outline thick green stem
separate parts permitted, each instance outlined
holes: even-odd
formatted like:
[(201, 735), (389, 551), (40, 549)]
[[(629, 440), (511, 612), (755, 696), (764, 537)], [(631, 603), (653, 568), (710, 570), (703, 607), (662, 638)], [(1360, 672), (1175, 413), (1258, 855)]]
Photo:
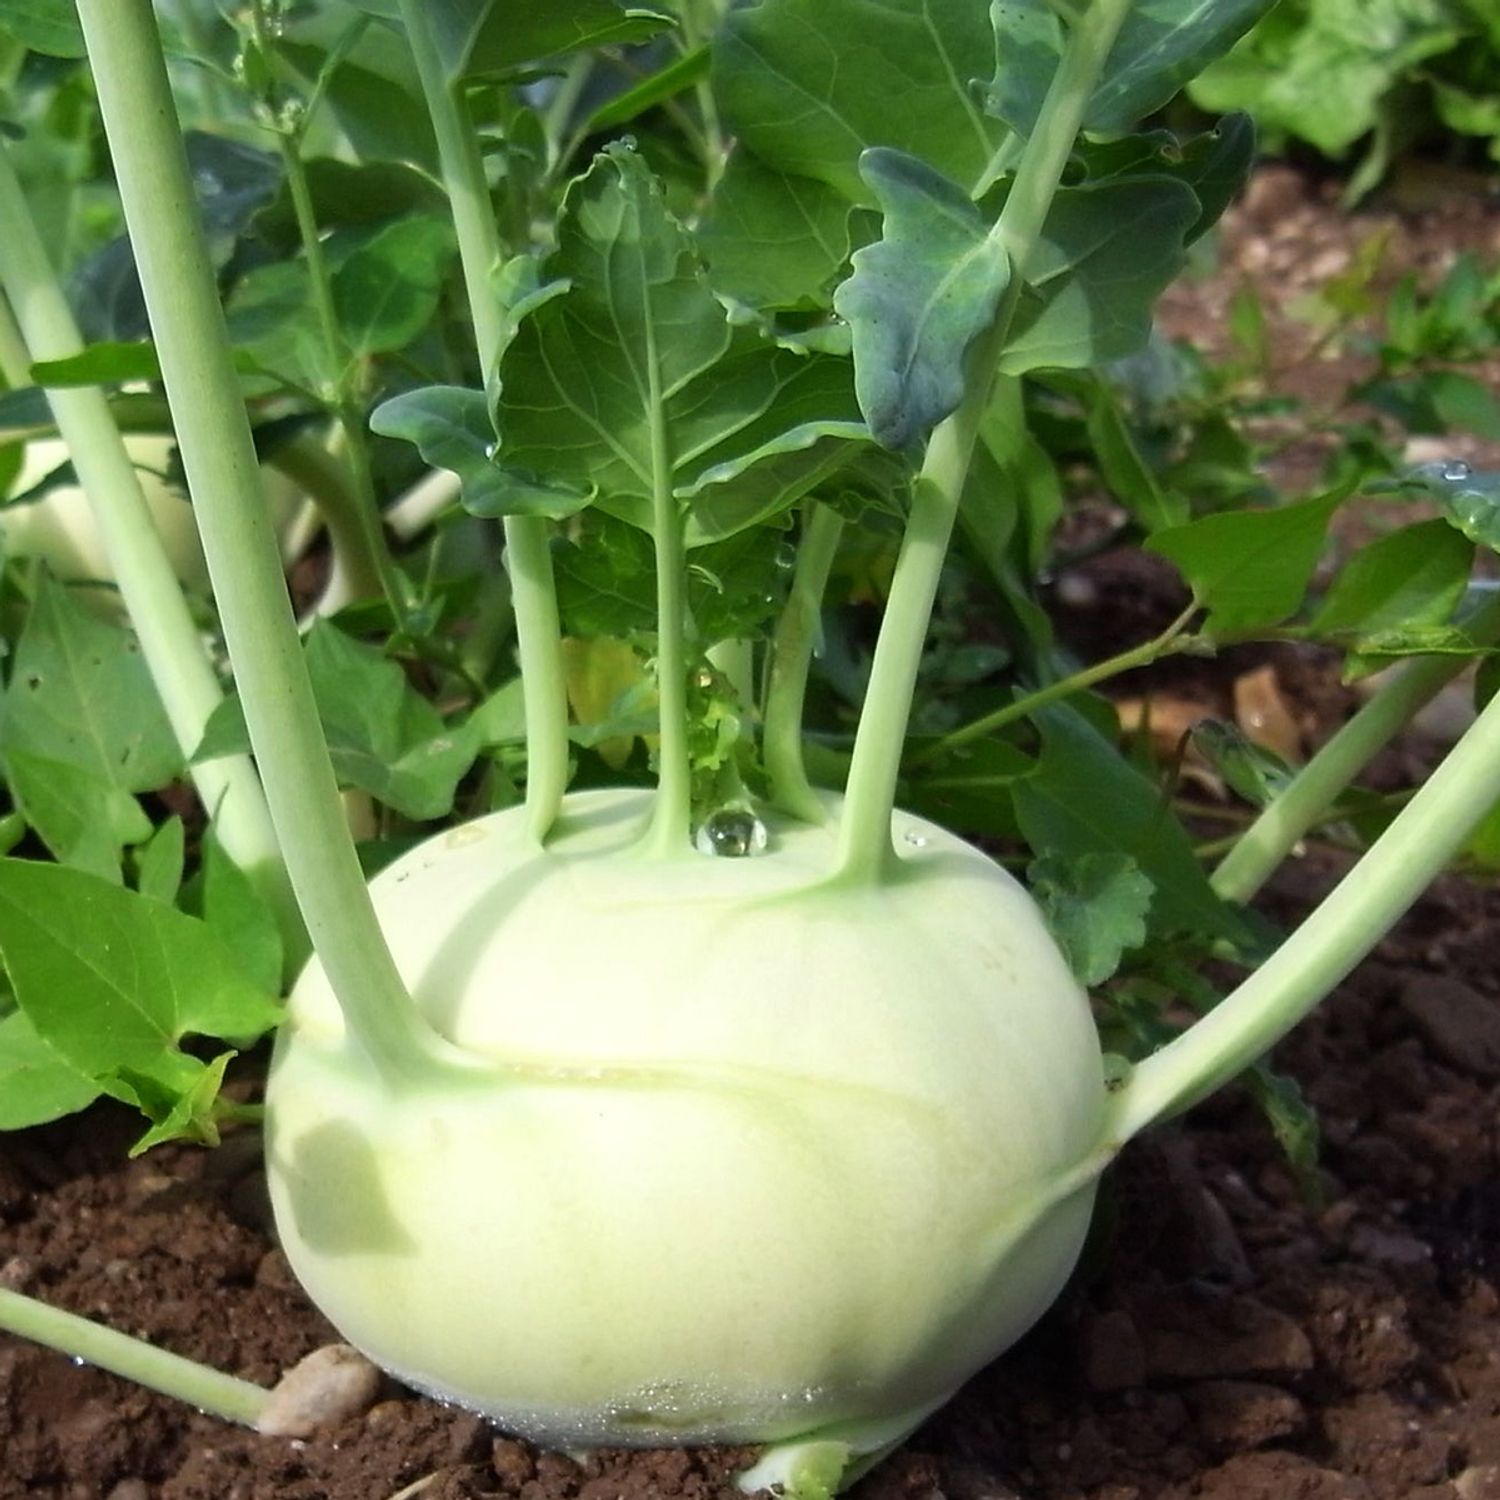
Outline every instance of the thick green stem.
[[(157, 531), (139, 481), (104, 395), (97, 387), (49, 390), (48, 400), (88, 500), (101, 541), (140, 642), (141, 649), (185, 759), (196, 751), (208, 720), (223, 696), (216, 673)], [(30, 361), (65, 359), (82, 351), (85, 344), (39, 237), (5, 147), (0, 144), (0, 281), (13, 314), (0, 311), (5, 376), (12, 385), (26, 384)], [(291, 961), (305, 956), (307, 938), (291, 890), (260, 782), (248, 757), (234, 755), (191, 768), (194, 785), (226, 852), (254, 883), (276, 915)], [(253, 477), (257, 505), (265, 506), (257, 472)]]
[(1071, 33), (990, 241), (1009, 262), (1010, 278), (991, 326), (971, 350), (964, 401), (933, 433), (913, 493), (911, 513), (896, 566), (855, 743), (840, 832), (839, 869), (841, 878), (861, 882), (879, 881), (895, 859), (890, 823), (904, 740), (931, 612), (979, 427), (1037, 243), (1096, 82), (1133, 0), (1095, 0)]
[(77, 1315), (65, 1312), (10, 1290), (0, 1289), (0, 1329), (46, 1346), (229, 1421), (255, 1428), (271, 1392), (261, 1386), (233, 1377)]
[(678, 856), (689, 847), (692, 781), (688, 739), (687, 670), (685, 643), (685, 557), (682, 519), (672, 483), (673, 465), (662, 390), (654, 322), (647, 318), (645, 358), (648, 372), (651, 425), (653, 520), (657, 597), (657, 633), (656, 668), (659, 708), (658, 786), (646, 839), (648, 850), (660, 857)]
[(1025, 695), (945, 735), (908, 761), (909, 766), (918, 767), (939, 759), (946, 754), (1021, 719), (1042, 708), (1131, 670), (1144, 666), (1182, 649), (1184, 631), (1200, 607), (1194, 603), (1157, 637)]
[[(560, 628), (548, 525), (544, 518), (515, 516), (505, 519), (506, 548), (524, 689), (527, 736), (526, 808), (532, 836), (543, 839), (555, 820), (567, 782), (569, 761), (568, 716)], [(431, 32), (428, 8), (417, 0), (398, 0), (438, 144), (444, 182), (454, 220), (478, 352), (487, 388), (493, 389), (506, 340), (506, 323), (492, 279), (502, 260), (500, 239), (477, 142), (461, 98), (445, 75)]]
[[(1430, 699), (1469, 665), (1470, 657), (1436, 656), (1408, 661), (1317, 753), (1239, 839), (1213, 873), (1210, 884), (1226, 900), (1247, 903), (1301, 839), (1381, 749)], [(1486, 644), (1500, 637), (1500, 597), (1492, 597), (1462, 624), (1475, 641)]]
[(421, 1020), (390, 957), (345, 821), (281, 568), (279, 552), (260, 493), (258, 466), (149, 0), (82, 0), (78, 7), (142, 287), (254, 753), (263, 777), (272, 817), (307, 927), (354, 1038), (388, 1080), (435, 1064), (452, 1050)]
[(762, 745), (773, 805), (799, 819), (815, 824), (827, 821), (827, 808), (814, 792), (806, 771), (803, 754), (802, 724), (808, 674), (820, 633), (823, 599), (845, 522), (831, 507), (814, 502), (809, 505), (787, 602), (777, 623), (773, 642)]
[(1500, 699), (1498, 695), (1352, 871), (1265, 963), (1217, 1007), (1162, 1050), (1142, 1062), (1117, 1098), (1106, 1127), (1110, 1144), (1120, 1144), (1162, 1117), (1182, 1111), (1226, 1083), (1267, 1051), (1333, 989), (1374, 946), (1460, 848), (1500, 796)]

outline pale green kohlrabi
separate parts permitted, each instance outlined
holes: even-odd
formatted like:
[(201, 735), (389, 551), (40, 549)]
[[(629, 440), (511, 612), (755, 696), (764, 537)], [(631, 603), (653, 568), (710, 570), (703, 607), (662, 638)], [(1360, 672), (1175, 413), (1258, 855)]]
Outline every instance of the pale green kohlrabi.
[(381, 922), (415, 1001), (438, 1031), (495, 1065), (472, 1089), (380, 1090), (316, 963), (296, 986), (268, 1092), (270, 1182), (283, 1244), (298, 1278), (345, 1336), (407, 1381), (553, 1445), (771, 1440), (848, 1423), (888, 1422), (937, 1403), (1035, 1321), (1069, 1275), (1088, 1220), (1093, 1186), (1059, 1187), (1100, 1136), (1101, 1056), (1086, 1001), (1023, 887), (982, 854), (926, 821), (898, 816), (899, 873), (878, 889), (845, 889), (826, 878), (836, 841), (828, 829), (786, 822), (761, 858), (644, 860), (638, 848), (648, 795), (623, 791), (573, 794), (544, 853), (528, 840), (519, 809), (494, 815), (425, 842), (373, 882)]

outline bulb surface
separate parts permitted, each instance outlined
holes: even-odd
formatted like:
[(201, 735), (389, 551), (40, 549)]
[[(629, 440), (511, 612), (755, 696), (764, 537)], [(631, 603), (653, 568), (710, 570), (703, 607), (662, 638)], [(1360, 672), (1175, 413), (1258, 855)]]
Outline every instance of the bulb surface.
[(1024, 888), (985, 856), (933, 824), (898, 814), (899, 877), (872, 891), (827, 885), (835, 838), (828, 828), (777, 826), (763, 855), (647, 860), (634, 846), (650, 806), (645, 792), (573, 793), (545, 853), (528, 844), (518, 808), (437, 835), (376, 876), (371, 888), (397, 963), (423, 1012), (451, 1040), (498, 1063), (485, 1088), (384, 1088), (350, 1039), (316, 960), (296, 984), (268, 1089), (268, 1166), (279, 1231), (294, 1271), (342, 1335), (400, 1378), (551, 1446), (768, 1441), (894, 1416), (938, 1402), (1027, 1329), (1063, 1286), (1087, 1228), (1092, 1185), (1058, 1195), (1055, 1184), (1097, 1144), (1104, 1098), (1100, 1051), (1087, 1003)]

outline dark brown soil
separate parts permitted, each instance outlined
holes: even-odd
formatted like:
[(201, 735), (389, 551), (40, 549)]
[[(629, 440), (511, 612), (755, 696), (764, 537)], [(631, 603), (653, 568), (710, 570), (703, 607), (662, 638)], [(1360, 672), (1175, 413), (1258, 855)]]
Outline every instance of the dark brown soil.
[[(975, 1381), (856, 1493), (872, 1500), (1500, 1500), (1500, 965), (1500, 893), (1444, 881), (1323, 1009), (1282, 1047), (1277, 1061), (1301, 1081), (1323, 1122), (1323, 1204), (1309, 1208), (1260, 1116), (1233, 1090), (1128, 1151), (1106, 1191), (1099, 1235), (1073, 1287), (1029, 1339)], [(496, 1494), (530, 1500), (638, 1500), (729, 1496), (744, 1453), (603, 1453), (583, 1461), (536, 1453), (470, 1418), (393, 1388), (366, 1414), (308, 1441), (258, 1438), (14, 1340), (0, 1338), (0, 1500), (451, 1500)], [(214, 1154), (173, 1147), (127, 1163), (130, 1122), (97, 1110), (80, 1121), (0, 1140), (0, 1281), (263, 1383), (334, 1335), (302, 1298), (270, 1238), (253, 1134), (239, 1134)], [(1213, 335), (1235, 277), (1255, 275), (1278, 307), (1358, 241), (1316, 194), (1272, 173), (1226, 232), (1229, 270), (1172, 298), (1172, 332)], [(1401, 264), (1438, 265), (1451, 244), (1495, 244), (1495, 218), (1467, 207), (1394, 220)], [(1320, 855), (1286, 871), (1268, 901), (1287, 924), (1314, 902), (1336, 873)], [(1278, 672), (1311, 676), (1291, 689), (1299, 704), (1317, 700), (1317, 664), (1277, 661)], [(1301, 373), (1315, 402), (1347, 383), (1347, 369)], [(1298, 330), (1287, 324), (1277, 348), (1295, 352)]]

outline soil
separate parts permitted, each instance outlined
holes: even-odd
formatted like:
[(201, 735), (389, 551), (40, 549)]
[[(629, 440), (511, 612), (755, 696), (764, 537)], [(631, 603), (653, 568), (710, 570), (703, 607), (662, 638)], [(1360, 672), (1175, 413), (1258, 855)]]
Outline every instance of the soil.
[[(1098, 1234), (1067, 1294), (1026, 1340), (973, 1382), (855, 1492), (870, 1500), (1500, 1500), (1500, 968), (1500, 891), (1443, 880), (1329, 1002), (1278, 1050), (1278, 1065), (1298, 1080), (1321, 1118), (1321, 1201), (1308, 1202), (1259, 1114), (1233, 1089), (1128, 1150), (1106, 1184)], [(530, 1500), (633, 1500), (728, 1497), (745, 1452), (604, 1452), (580, 1459), (538, 1453), (468, 1416), (387, 1385), (369, 1409), (307, 1439), (265, 1438), (220, 1423), (22, 1342), (0, 1338), (0, 1500), (453, 1500), (488, 1495)], [(0, 1139), (0, 1282), (265, 1384), (335, 1335), (303, 1299), (271, 1237), (255, 1135), (242, 1130), (215, 1153), (174, 1146), (128, 1161), (134, 1123), (105, 1108), (77, 1120)], [(1253, 274), (1279, 309), (1288, 290), (1331, 273), (1376, 220), (1347, 225), (1316, 188), (1273, 168), (1225, 230), (1226, 270), (1172, 294), (1171, 331), (1212, 340), (1236, 280)], [(1469, 204), (1388, 219), (1395, 263), (1438, 268), (1455, 245), (1500, 246), (1500, 216)], [(1288, 867), (1265, 899), (1270, 916), (1288, 926), (1338, 877), (1341, 856), (1318, 851)], [(1315, 659), (1271, 657), (1297, 709), (1328, 728), (1348, 706)], [(1100, 574), (1101, 616), (1131, 593)], [(1259, 657), (1225, 667), (1221, 685), (1266, 664)], [(1298, 327), (1277, 322), (1278, 348), (1295, 352)], [(1326, 395), (1348, 372), (1316, 371)], [(1117, 612), (1109, 649), (1123, 643)]]

